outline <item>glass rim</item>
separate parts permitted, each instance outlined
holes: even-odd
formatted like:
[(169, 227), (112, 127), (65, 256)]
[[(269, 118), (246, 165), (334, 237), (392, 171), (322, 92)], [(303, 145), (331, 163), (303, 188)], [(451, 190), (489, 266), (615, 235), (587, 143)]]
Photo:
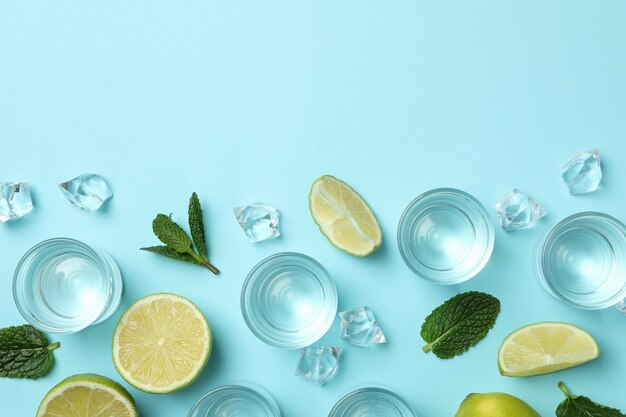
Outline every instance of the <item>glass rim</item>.
[(343, 414), (336, 414), (340, 411), (340, 408), (352, 401), (356, 397), (374, 392), (385, 395), (386, 397), (391, 398), (399, 403), (407, 409), (412, 415), (403, 417), (418, 417), (414, 410), (406, 400), (394, 391), (391, 389), (383, 386), (375, 385), (365, 385), (353, 389), (341, 397), (335, 404), (327, 417), (344, 417)]
[[(240, 301), (242, 315), (247, 326), (258, 339), (267, 344), (274, 347), (289, 349), (296, 349), (308, 346), (316, 342), (329, 330), (333, 323), (337, 313), (338, 303), (338, 295), (336, 285), (326, 269), (315, 259), (307, 255), (296, 252), (280, 252), (269, 256), (261, 260), (250, 270), (242, 286)], [(252, 298), (250, 293), (252, 285), (255, 281), (265, 276), (259, 273), (264, 267), (279, 259), (292, 258), (307, 264), (307, 269), (317, 280), (321, 286), (324, 297), (325, 304), (329, 305), (331, 310), (322, 324), (316, 331), (312, 331), (308, 334), (296, 340), (288, 341), (273, 336), (262, 330), (258, 324), (259, 320), (252, 316), (250, 309), (254, 310), (256, 304), (251, 302)], [(319, 270), (321, 274), (314, 273), (313, 269)]]
[(269, 391), (258, 385), (250, 383), (233, 383), (214, 388), (202, 395), (193, 405), (187, 416), (190, 417), (200, 417), (195, 415), (203, 402), (207, 401), (210, 397), (220, 393), (220, 392), (232, 390), (249, 393), (259, 398), (271, 409), (272, 415), (271, 417), (281, 417), (280, 409), (276, 401)]
[[(77, 332), (84, 329), (97, 322), (106, 309), (105, 309), (98, 315), (78, 326), (68, 329), (61, 329), (57, 327), (51, 326), (37, 319), (32, 313), (31, 309), (27, 308), (28, 303), (23, 300), (21, 294), (24, 290), (24, 285), (25, 276), (33, 260), (42, 252), (46, 249), (58, 245), (65, 244), (80, 248), (86, 252), (96, 263), (102, 274), (112, 286), (113, 284), (113, 278), (106, 273), (106, 266), (102, 261), (100, 255), (90, 246), (76, 239), (64, 237), (54, 237), (40, 242), (29, 249), (21, 258), (16, 267), (14, 272), (12, 285), (14, 302), (19, 312), (26, 321), (38, 329), (48, 332), (58, 334), (67, 334)], [(105, 307), (111, 300), (113, 295), (110, 290), (104, 303)]]
[(536, 246), (533, 264), (536, 278), (542, 288), (556, 299), (574, 307), (585, 310), (599, 310), (611, 307), (623, 299), (626, 294), (626, 287), (623, 294), (617, 294), (605, 301), (592, 304), (582, 304), (568, 298), (560, 294), (546, 277), (544, 272), (543, 261), (548, 244), (561, 235), (564, 230), (573, 222), (577, 220), (587, 218), (599, 220), (605, 224), (609, 225), (620, 232), (624, 239), (626, 245), (626, 225), (615, 217), (604, 212), (592, 211), (584, 211), (572, 214), (559, 221), (547, 231)]
[[(441, 285), (452, 285), (464, 282), (472, 278), (476, 275), (486, 266), (492, 255), (495, 243), (495, 230), (486, 208), (478, 199), (469, 193), (459, 189), (447, 187), (442, 187), (429, 190), (415, 197), (405, 208), (399, 220), (397, 228), (397, 242), (400, 253), (406, 265), (417, 275), (421, 278), (433, 283)], [(466, 273), (454, 275), (445, 279), (435, 278), (431, 274), (427, 275), (423, 271), (419, 271), (413, 264), (413, 258), (408, 256), (408, 250), (403, 240), (403, 235), (410, 220), (415, 217), (415, 209), (428, 198), (439, 196), (451, 196), (456, 199), (460, 198), (470, 203), (472, 207), (480, 215), (481, 223), (484, 226), (487, 237), (487, 241), (479, 261), (474, 264)], [(433, 271), (438, 271), (425, 266), (424, 270)], [(457, 268), (453, 268), (448, 271), (455, 271)]]

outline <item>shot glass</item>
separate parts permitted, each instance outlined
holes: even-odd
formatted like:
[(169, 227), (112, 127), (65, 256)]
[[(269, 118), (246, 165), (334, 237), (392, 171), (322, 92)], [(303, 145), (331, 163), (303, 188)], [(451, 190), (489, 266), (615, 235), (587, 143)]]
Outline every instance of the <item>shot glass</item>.
[(442, 188), (429, 191), (415, 198), (404, 211), (399, 222), (397, 235), (399, 250), (406, 264), (419, 276), (433, 283), (447, 285), (460, 283), (473, 277), (486, 265), (492, 253), (494, 244), (494, 229), (485, 207), (476, 199), (464, 191), (448, 188)]
[(553, 227), (539, 243), (535, 256), (535, 265), (536, 275), (541, 286), (554, 297), (577, 308), (591, 310), (608, 308), (614, 306), (625, 312), (623, 301), (626, 296), (626, 228), (622, 222), (607, 214), (595, 212), (581, 212), (566, 218)]
[(374, 416), (397, 417), (418, 417), (407, 402), (397, 394), (387, 389), (378, 387), (365, 387), (353, 391), (341, 398), (331, 410), (329, 417), (363, 417)]
[(189, 412), (188, 417), (229, 417), (234, 416), (257, 417), (280, 417), (281, 414), (277, 404), (270, 394), (261, 388), (250, 384), (242, 384), (238, 385), (230, 385), (219, 387), (207, 393), (197, 401)]
[(301, 348), (312, 344), (324, 335), (333, 323), (337, 310), (338, 297), (335, 284), (323, 266), (310, 257), (297, 253), (278, 253), (262, 260), (249, 273), (243, 285), (241, 297), (241, 308), (244, 319), (251, 331), (262, 341), (274, 347), (287, 348)]
[(123, 284), (119, 268), (111, 256), (102, 250), (93, 248), (79, 241), (67, 238), (54, 238), (40, 243), (29, 250), (18, 263), (13, 280), (13, 293), (16, 306), (24, 318), (37, 329), (52, 333), (71, 333), (79, 331), (91, 325), (102, 322), (114, 312), (120, 303)]

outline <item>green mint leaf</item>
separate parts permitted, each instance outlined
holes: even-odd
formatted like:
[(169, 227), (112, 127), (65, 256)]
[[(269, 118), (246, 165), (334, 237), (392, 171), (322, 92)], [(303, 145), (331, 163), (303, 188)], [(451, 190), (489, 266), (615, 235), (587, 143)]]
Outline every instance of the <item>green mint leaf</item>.
[(161, 255), (166, 257), (184, 262), (199, 265), (203, 264), (197, 260), (187, 253), (180, 253), (173, 249), (167, 246), (163, 245), (164, 246), (156, 246), (140, 248), (140, 250), (146, 251)]
[(159, 213), (153, 221), (153, 231), (160, 241), (177, 252), (182, 253), (191, 251), (191, 240), (185, 231), (168, 216)]
[(558, 387), (562, 390), (566, 397), (566, 399), (557, 406), (556, 413), (556, 417), (624, 417), (624, 414), (619, 410), (602, 405), (594, 402), (589, 398), (582, 396), (572, 396), (563, 382), (559, 382)]
[(423, 348), (424, 352), (432, 351), (438, 358), (449, 358), (461, 354), (484, 338), (488, 332), (493, 326), (500, 311), (500, 303), (498, 299), (488, 294), (479, 292), (466, 292), (453, 297), (435, 309), (425, 320), (421, 328), (421, 336), (427, 343)]
[(53, 358), (52, 351), (60, 346), (59, 342), (50, 344), (45, 334), (29, 325), (23, 325), (21, 326), (14, 326), (0, 329), (0, 377), (21, 378), (29, 378), (34, 379), (47, 374), (51, 367), (53, 362)]
[(205, 235), (205, 231), (203, 221), (203, 215), (201, 205), (197, 195), (194, 191), (191, 196), (189, 201), (188, 218), (192, 239), (197, 251), (199, 255), (203, 256), (207, 254)]
[(152, 223), (153, 232), (157, 237), (166, 246), (156, 246), (141, 248), (143, 250), (159, 254), (171, 258), (182, 261), (200, 265), (205, 267), (215, 274), (219, 274), (219, 270), (215, 266), (210, 263), (205, 255), (206, 249), (202, 216), (202, 212), (197, 195), (193, 193), (190, 200), (189, 211), (189, 220), (195, 245), (198, 250), (204, 252), (198, 253), (192, 248), (192, 238), (176, 223), (171, 219), (171, 215), (158, 214)]

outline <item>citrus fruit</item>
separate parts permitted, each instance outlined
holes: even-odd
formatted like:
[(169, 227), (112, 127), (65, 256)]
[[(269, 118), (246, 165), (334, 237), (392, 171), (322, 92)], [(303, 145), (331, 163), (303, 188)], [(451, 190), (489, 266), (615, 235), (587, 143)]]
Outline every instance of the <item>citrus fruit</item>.
[(590, 334), (576, 326), (567, 323), (553, 322), (542, 322), (525, 326), (512, 332), (503, 341), (498, 354), (498, 367), (502, 375), (519, 377), (544, 374), (576, 366), (599, 357), (599, 348), (596, 342)]
[(321, 231), (335, 247), (354, 256), (367, 256), (376, 250), (382, 243), (382, 232), (376, 217), (361, 196), (346, 183), (330, 175), (324, 175), (316, 180), (313, 184), (309, 196), (309, 205), (312, 216)]
[(526, 403), (520, 399), (511, 395), (503, 393), (488, 393), (486, 394), (471, 394), (467, 396), (460, 406), (455, 417), (540, 417), (540, 415)]
[(48, 392), (42, 401), (37, 412), (36, 417), (90, 417), (97, 416), (120, 417), (137, 417), (138, 415), (133, 398), (121, 385), (106, 377), (94, 374), (81, 374), (69, 377), (59, 383)]
[(118, 322), (113, 338), (113, 362), (120, 375), (130, 384), (140, 390), (152, 393), (166, 393), (175, 391), (185, 387), (195, 380), (205, 366), (210, 354), (212, 343), (212, 337), (209, 325), (204, 315), (192, 302), (185, 298), (174, 294), (158, 293), (139, 299), (126, 310)]

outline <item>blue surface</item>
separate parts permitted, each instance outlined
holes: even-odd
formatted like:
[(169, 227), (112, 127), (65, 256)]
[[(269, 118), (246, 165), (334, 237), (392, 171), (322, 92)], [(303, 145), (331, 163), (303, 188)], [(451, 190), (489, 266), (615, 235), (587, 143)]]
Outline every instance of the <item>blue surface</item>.
[[(626, 410), (624, 336), (626, 321), (617, 311), (581, 312), (552, 300), (536, 285), (530, 258), (538, 238), (560, 219), (580, 210), (600, 210), (624, 219), (626, 179), (626, 2), (620, 0), (376, 2), (372, 1), (308, 1), (234, 2), (183, 1), (166, 5), (149, 2), (0, 2), (0, 137), (2, 141), (1, 180), (30, 180), (37, 206), (30, 216), (12, 224), (0, 225), (1, 326), (23, 323), (10, 294), (12, 272), (21, 255), (34, 244), (52, 236), (68, 236), (105, 247), (121, 265), (126, 285), (122, 306), (154, 291), (174, 292), (193, 299), (211, 320), (216, 348), (207, 369), (191, 387), (175, 394), (156, 396), (130, 389), (143, 416), (164, 417), (184, 414), (210, 388), (234, 381), (256, 382), (272, 392), (286, 417), (321, 417), (349, 390), (367, 383), (387, 385), (405, 397), (421, 416), (451, 416), (468, 392), (504, 391), (521, 397), (549, 417), (562, 397), (555, 384), (564, 379), (573, 391)], [(247, 273), (261, 258), (283, 250), (305, 252), (325, 265), (338, 284), (340, 310), (369, 304), (389, 337), (389, 345), (368, 349), (346, 346), (339, 375), (322, 389), (293, 376), (298, 352), (274, 349), (259, 342), (246, 327), (239, 311), (240, 288)], [(438, 287), (417, 278), (402, 261), (395, 242), (396, 224), (405, 206), (419, 193), (439, 186), (461, 187), (488, 206), (516, 186), (544, 204), (551, 213), (532, 230), (507, 233), (498, 228), (492, 260), (480, 274), (460, 286)], [(525, 379), (510, 379), (497, 374), (496, 352), (504, 336), (521, 325), (544, 320), (572, 321), (593, 333), (602, 348), (601, 359), (573, 370)], [(366, 198), (378, 216), (385, 234), (383, 246), (370, 258), (356, 259), (337, 250), (321, 235), (308, 214), (307, 193), (315, 177), (329, 172), (349, 182)], [(46, 391), (72, 373), (97, 372), (121, 381), (110, 359), (111, 334), (122, 308), (109, 321), (77, 334), (51, 338), (62, 341), (52, 373), (37, 381), (0, 379), (0, 416), (32, 416)], [(502, 313), (488, 337), (464, 355), (445, 361), (420, 351), (419, 325), (433, 308), (452, 295), (465, 290), (485, 290), (502, 299)], [(205, 208), (211, 259), (224, 272), (217, 278), (205, 270), (142, 253), (137, 248), (156, 243), (149, 224), (157, 212), (171, 213), (184, 223), (188, 196), (197, 190)], [(560, 168), (575, 151), (600, 147), (606, 176), (599, 192), (571, 198), (560, 177)], [(100, 173), (110, 181), (116, 195), (101, 213), (83, 212), (68, 203), (56, 185), (85, 171)], [(232, 214), (233, 206), (259, 201), (280, 207), (282, 237), (256, 245), (248, 243)], [(322, 342), (340, 344), (337, 321)]]

